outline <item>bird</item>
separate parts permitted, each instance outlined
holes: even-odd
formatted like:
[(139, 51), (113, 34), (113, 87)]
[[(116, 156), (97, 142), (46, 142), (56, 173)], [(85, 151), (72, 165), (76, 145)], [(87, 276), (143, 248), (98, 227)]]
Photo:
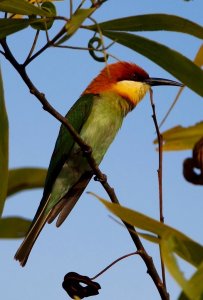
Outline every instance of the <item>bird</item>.
[[(176, 81), (160, 78), (153, 78), (143, 69), (136, 64), (131, 62), (119, 61), (118, 62), (106, 65), (100, 73), (87, 87), (66, 115), (68, 121), (78, 133), (85, 143), (91, 147), (92, 151), (92, 155), (97, 165), (100, 164), (105, 154), (118, 132), (126, 115), (133, 110), (136, 106), (144, 97), (151, 87), (160, 85), (179, 86), (183, 85)], [(65, 126), (61, 125), (49, 166), (44, 186), (42, 198), (36, 213), (27, 234), (15, 255), (15, 259), (19, 261), (21, 266), (25, 266), (33, 246), (41, 231), (46, 223), (51, 223), (57, 218), (56, 226), (59, 227), (67, 217), (77, 202), (93, 175), (92, 171), (83, 152)]]

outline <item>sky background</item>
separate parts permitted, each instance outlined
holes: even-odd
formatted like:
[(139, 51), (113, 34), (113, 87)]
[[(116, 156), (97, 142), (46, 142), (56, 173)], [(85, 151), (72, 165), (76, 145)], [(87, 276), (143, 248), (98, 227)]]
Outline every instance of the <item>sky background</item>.
[[(72, 271), (91, 277), (118, 257), (134, 251), (134, 246), (126, 230), (109, 218), (109, 212), (93, 197), (84, 193), (67, 221), (58, 230), (53, 224), (45, 226), (35, 245), (25, 268), (21, 268), (13, 257), (22, 240), (0, 240), (0, 275), (1, 281), (0, 298), (6, 300), (19, 299), (37, 300), (35, 299), (64, 300), (69, 298), (61, 286), (65, 274)], [(153, 144), (155, 132), (148, 94), (134, 111), (128, 115), (118, 135), (101, 164), (101, 170), (108, 175), (108, 181), (115, 188), (117, 196), (122, 204), (157, 219), (159, 218), (157, 173), (158, 163), (158, 155)], [(16, 72), (3, 57), (0, 57), (3, 76), (6, 102), (10, 125), (10, 168), (19, 167), (47, 167), (51, 156), (60, 125), (54, 118), (44, 111), (39, 103), (30, 93)], [(90, 82), (104, 66), (91, 58), (88, 52), (59, 49), (49, 49), (28, 66), (28, 72), (35, 85), (45, 94), (52, 105), (64, 115)], [(202, 187), (194, 186), (185, 181), (182, 175), (182, 163), (184, 159), (191, 156), (191, 151), (164, 153), (163, 177), (164, 209), (165, 222), (183, 232), (203, 244), (202, 227), (202, 214), (203, 208)], [(121, 262), (97, 279), (102, 288), (99, 295), (94, 299), (144, 299), (159, 299), (159, 295), (140, 257), (134, 256)], [(195, 0), (187, 2), (180, 0), (140, 0), (108, 0), (94, 15), (98, 22), (125, 16), (153, 13), (165, 13), (178, 15), (202, 24), (203, 0)], [(179, 124), (183, 126), (192, 125), (203, 119), (203, 101), (197, 94), (186, 88), (163, 128), (164, 130)], [(150, 32), (141, 34), (177, 50), (192, 60), (201, 44), (200, 40), (185, 34), (162, 32)], [(34, 215), (42, 195), (42, 189), (20, 193), (10, 198), (5, 205), (4, 216), (16, 215), (31, 219)], [(122, 60), (134, 62), (142, 67), (153, 77), (174, 78), (150, 60), (120, 45), (114, 45), (110, 52)], [(8, 43), (18, 59), (22, 61), (29, 51), (34, 32), (31, 28), (8, 37)], [(158, 120), (162, 119), (176, 95), (178, 87), (155, 87), (154, 94)], [(93, 33), (82, 30), (69, 41), (71, 45), (86, 46)], [(160, 265), (157, 247), (144, 240), (147, 251), (153, 258), (158, 270), (160, 270)], [(180, 289), (167, 273), (167, 285), (172, 299), (177, 299)], [(86, 190), (94, 192), (107, 199), (109, 198), (99, 183), (92, 181)], [(68, 1), (56, 3), (59, 15), (68, 15)], [(182, 264), (183, 271), (187, 277), (193, 271), (189, 266)], [(41, 39), (40, 47), (45, 40)]]

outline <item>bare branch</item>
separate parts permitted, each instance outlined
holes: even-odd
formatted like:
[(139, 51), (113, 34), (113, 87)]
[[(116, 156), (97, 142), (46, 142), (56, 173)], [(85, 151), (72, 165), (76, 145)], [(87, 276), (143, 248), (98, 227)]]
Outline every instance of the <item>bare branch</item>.
[[(159, 195), (159, 210), (160, 222), (163, 223), (164, 223), (163, 207), (163, 185), (162, 181), (163, 167), (163, 139), (161, 134), (160, 133), (156, 115), (155, 105), (153, 101), (153, 92), (151, 88), (150, 90), (150, 98), (153, 114), (152, 116), (154, 123), (157, 135), (158, 141), (158, 146), (159, 160), (159, 164), (157, 172), (158, 173), (158, 177)], [(166, 283), (165, 268), (162, 256), (161, 249), (161, 245), (159, 245), (160, 258), (161, 262), (162, 278), (165, 289), (167, 289), (166, 287)]]

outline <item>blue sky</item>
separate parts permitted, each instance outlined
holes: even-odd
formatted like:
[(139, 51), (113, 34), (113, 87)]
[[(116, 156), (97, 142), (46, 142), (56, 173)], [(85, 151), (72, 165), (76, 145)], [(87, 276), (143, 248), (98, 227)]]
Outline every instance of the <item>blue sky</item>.
[[(84, 193), (67, 221), (58, 229), (52, 224), (45, 227), (35, 245), (25, 268), (21, 268), (13, 257), (22, 240), (0, 240), (1, 267), (0, 272), (1, 284), (0, 297), (7, 300), (16, 299), (24, 300), (49, 299), (67, 299), (67, 295), (61, 287), (63, 276), (71, 270), (91, 277), (119, 256), (134, 251), (134, 246), (125, 230), (109, 218), (109, 212), (94, 198)], [(157, 177), (158, 155), (152, 142), (156, 138), (149, 98), (148, 94), (139, 105), (126, 119), (118, 135), (101, 164), (101, 170), (108, 175), (109, 182), (115, 189), (122, 204), (158, 219), (158, 190)], [(60, 124), (45, 112), (10, 65), (1, 56), (1, 65), (4, 81), (5, 94), (10, 125), (10, 168), (28, 166), (47, 167), (54, 145)], [(104, 66), (91, 58), (87, 52), (58, 49), (49, 49), (28, 67), (28, 72), (35, 85), (44, 93), (55, 108), (64, 115), (88, 84)], [(182, 161), (191, 155), (191, 151), (164, 153), (163, 177), (164, 207), (165, 223), (177, 228), (203, 244), (202, 229), (202, 213), (203, 209), (202, 188), (187, 183), (182, 176)], [(159, 299), (158, 293), (140, 257), (136, 256), (122, 261), (98, 279), (102, 289), (96, 299)], [(156, 13), (176, 14), (202, 24), (203, 1), (199, 0), (187, 2), (179, 0), (135, 1), (108, 0), (94, 16), (99, 21), (139, 14)], [(163, 128), (166, 129), (178, 124), (188, 126), (202, 120), (202, 99), (190, 90), (186, 88)], [(149, 32), (141, 35), (154, 39), (179, 51), (192, 60), (202, 42), (188, 35), (164, 32)], [(19, 193), (8, 200), (5, 207), (4, 215), (18, 215), (33, 218), (43, 192), (39, 190)], [(110, 51), (120, 59), (134, 62), (144, 68), (151, 76), (173, 79), (171, 75), (148, 59), (122, 46), (114, 45)], [(178, 91), (177, 87), (156, 87), (153, 92), (159, 121), (163, 117)], [(33, 31), (28, 29), (8, 38), (8, 42), (19, 60), (23, 60), (28, 51), (32, 41)], [(82, 31), (72, 38), (69, 44), (85, 46), (92, 33)], [(177, 284), (167, 274), (167, 285), (172, 299), (176, 299), (179, 292)], [(144, 241), (147, 250), (154, 260), (159, 271), (160, 266), (157, 248), (149, 243)], [(92, 191), (108, 199), (107, 195), (98, 182), (91, 181), (86, 191)], [(56, 3), (60, 15), (64, 15), (68, 8), (68, 1)], [(184, 264), (182, 266), (187, 277), (191, 274), (192, 268)]]

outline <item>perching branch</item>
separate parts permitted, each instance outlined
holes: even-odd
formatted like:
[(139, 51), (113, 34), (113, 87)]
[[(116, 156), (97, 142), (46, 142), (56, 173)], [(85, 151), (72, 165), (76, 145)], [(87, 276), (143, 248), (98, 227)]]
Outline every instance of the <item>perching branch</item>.
[[(39, 101), (42, 105), (44, 110), (51, 114), (55, 118), (63, 124), (67, 128), (77, 144), (81, 147), (81, 149), (86, 157), (89, 164), (93, 171), (95, 175), (97, 180), (101, 183), (104, 188), (109, 196), (112, 202), (119, 204), (119, 202), (114, 190), (107, 181), (106, 175), (102, 173), (95, 161), (92, 155), (92, 151), (91, 147), (84, 142), (79, 135), (71, 125), (68, 120), (52, 107), (46, 98), (45, 94), (41, 93), (35, 86), (32, 82), (27, 74), (25, 65), (19, 64), (11, 52), (7, 44), (5, 38), (4, 40), (0, 40), (0, 42), (4, 50), (4, 53), (2, 53), (5, 57), (17, 71), (27, 86), (30, 91)], [(169, 300), (169, 296), (163, 284), (155, 267), (152, 259), (147, 253), (138, 235), (133, 226), (130, 225), (125, 222), (123, 222), (129, 233), (137, 249), (139, 254), (143, 260), (147, 268), (147, 272), (151, 277), (154, 283), (158, 290), (162, 300)]]

